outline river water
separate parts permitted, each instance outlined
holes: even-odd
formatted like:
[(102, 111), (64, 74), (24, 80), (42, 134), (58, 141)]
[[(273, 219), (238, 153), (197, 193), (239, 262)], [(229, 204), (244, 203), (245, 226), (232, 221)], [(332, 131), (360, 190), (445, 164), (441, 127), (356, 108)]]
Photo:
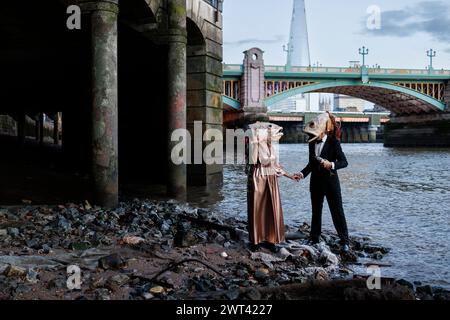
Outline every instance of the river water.
[[(339, 171), (345, 210), (350, 234), (368, 237), (375, 243), (391, 248), (391, 252), (383, 258), (382, 263), (393, 265), (382, 269), (382, 276), (400, 278), (446, 288), (450, 288), (450, 149), (396, 149), (384, 148), (382, 144), (344, 144), (343, 149), (348, 159), (349, 167)], [(226, 165), (224, 171), (224, 183), (215, 201), (203, 200), (203, 204), (227, 215), (246, 219), (246, 179), (243, 166), (237, 165)], [(282, 202), (286, 223), (295, 227), (310, 221), (310, 207), (309, 178), (299, 183), (281, 177), (280, 182)], [(280, 162), (288, 172), (299, 172), (307, 162), (308, 152), (306, 144), (280, 145)], [(323, 229), (334, 230), (329, 209), (324, 204)]]

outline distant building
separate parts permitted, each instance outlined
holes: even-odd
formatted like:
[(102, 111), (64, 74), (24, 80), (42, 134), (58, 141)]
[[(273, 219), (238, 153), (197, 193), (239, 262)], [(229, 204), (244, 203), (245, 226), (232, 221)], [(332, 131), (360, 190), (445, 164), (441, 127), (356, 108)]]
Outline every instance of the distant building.
[(365, 100), (344, 95), (335, 94), (334, 97), (334, 109), (335, 111), (346, 112), (363, 112), (365, 108), (365, 104), (366, 104)]
[(376, 104), (375, 104), (373, 109), (372, 112), (387, 112), (389, 111), (380, 105)]
[(319, 111), (332, 111), (333, 109), (330, 96), (327, 100), (327, 98), (320, 95), (319, 100)]

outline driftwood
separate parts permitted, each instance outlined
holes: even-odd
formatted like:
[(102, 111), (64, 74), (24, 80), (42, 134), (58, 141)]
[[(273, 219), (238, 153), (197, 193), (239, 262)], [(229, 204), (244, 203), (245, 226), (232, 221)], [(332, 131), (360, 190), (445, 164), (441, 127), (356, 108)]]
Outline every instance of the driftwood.
[(235, 228), (231, 226), (227, 225), (219, 224), (214, 222), (201, 219), (192, 217), (184, 214), (181, 214), (178, 216), (197, 225), (203, 227), (207, 229), (211, 229), (219, 231), (228, 231), (233, 240), (239, 240), (238, 234)]
[(212, 266), (207, 264), (207, 263), (195, 258), (189, 258), (179, 261), (170, 263), (169, 265), (158, 272), (155, 275), (151, 277), (141, 276), (137, 276), (138, 278), (151, 282), (156, 282), (158, 277), (165, 273), (166, 272), (176, 267), (185, 263), (192, 262), (200, 263), (201, 264), (214, 272), (221, 277), (223, 277), (223, 274), (218, 270)]

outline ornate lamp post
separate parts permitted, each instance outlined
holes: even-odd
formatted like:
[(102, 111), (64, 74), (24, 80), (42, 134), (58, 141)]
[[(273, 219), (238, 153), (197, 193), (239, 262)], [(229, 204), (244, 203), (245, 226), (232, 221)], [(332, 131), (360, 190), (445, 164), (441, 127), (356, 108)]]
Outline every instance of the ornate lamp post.
[(369, 54), (369, 49), (364, 46), (363, 47), (359, 49), (359, 54), (362, 55), (362, 67), (366, 66), (365, 65), (365, 56)]
[(431, 50), (427, 51), (427, 56), (430, 58), (429, 71), (432, 71), (433, 69), (433, 58), (436, 57), (436, 51), (433, 50), (433, 49), (429, 49)]

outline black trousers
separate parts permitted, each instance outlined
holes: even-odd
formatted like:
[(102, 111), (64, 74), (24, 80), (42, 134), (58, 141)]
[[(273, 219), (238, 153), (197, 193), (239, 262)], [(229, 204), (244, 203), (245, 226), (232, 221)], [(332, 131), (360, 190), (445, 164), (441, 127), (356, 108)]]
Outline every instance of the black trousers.
[(312, 188), (311, 191), (312, 215), (311, 232), (310, 237), (313, 242), (318, 242), (321, 234), (322, 220), (322, 213), (324, 198), (326, 197), (334, 225), (342, 244), (348, 244), (349, 240), (347, 224), (342, 203), (342, 199), (340, 187), (336, 186), (325, 188)]

